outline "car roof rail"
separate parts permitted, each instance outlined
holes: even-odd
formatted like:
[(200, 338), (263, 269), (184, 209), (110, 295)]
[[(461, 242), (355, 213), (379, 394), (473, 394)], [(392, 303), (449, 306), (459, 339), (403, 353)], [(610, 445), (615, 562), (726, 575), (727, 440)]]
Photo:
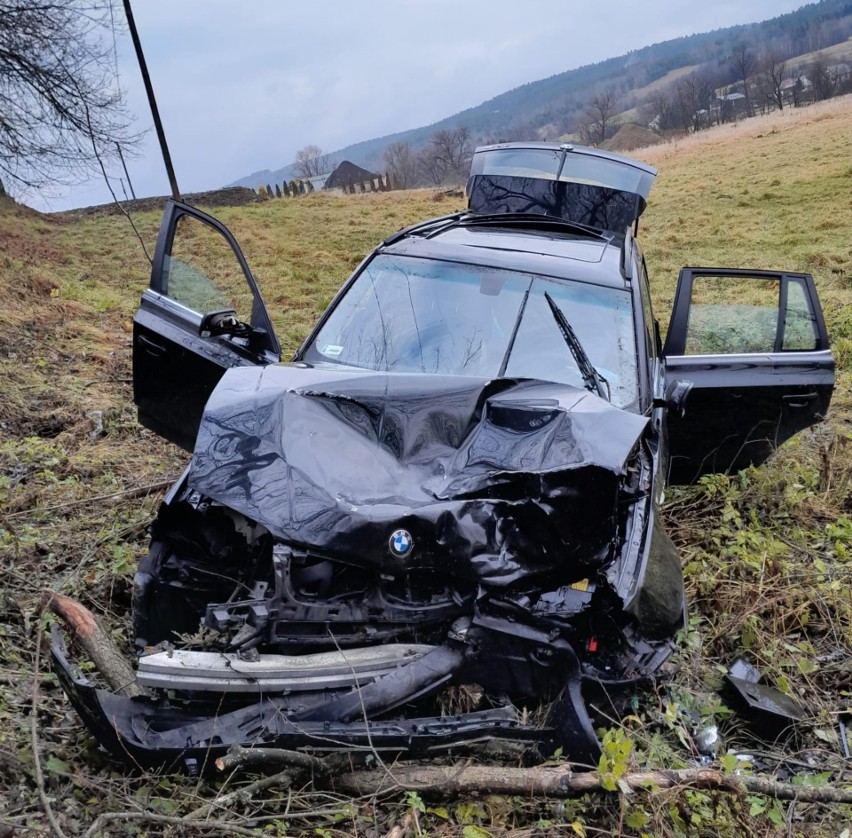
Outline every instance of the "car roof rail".
[(413, 224), (400, 230), (383, 240), (381, 246), (388, 246), (409, 236), (422, 232), (432, 235), (455, 224), (459, 218), (465, 214), (465, 211), (458, 211), (458, 212), (435, 218), (433, 218)]
[(631, 227), (627, 226), (621, 245), (620, 256), (620, 271), (623, 277), (627, 281), (633, 280), (633, 258), (636, 246), (634, 236)]

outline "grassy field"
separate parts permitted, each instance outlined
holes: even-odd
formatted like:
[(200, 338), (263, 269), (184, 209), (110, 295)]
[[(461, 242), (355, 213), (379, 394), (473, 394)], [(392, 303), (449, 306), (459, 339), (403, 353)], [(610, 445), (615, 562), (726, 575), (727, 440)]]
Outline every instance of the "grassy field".
[[(814, 273), (838, 361), (838, 384), (829, 420), (790, 443), (765, 467), (672, 493), (667, 506), (668, 525), (684, 559), (691, 611), (669, 687), (642, 704), (622, 728), (607, 735), (611, 756), (628, 749), (627, 768), (684, 767), (696, 755), (689, 714), (720, 724), (725, 750), (754, 755), (761, 771), (807, 784), (848, 782), (851, 768), (839, 759), (838, 712), (852, 707), (852, 415), (849, 380), (852, 352), (852, 99), (752, 120), (635, 154), (661, 170), (640, 230), (663, 329), (680, 265), (786, 268)], [(182, 471), (186, 456), (136, 425), (130, 381), (131, 318), (150, 271), (140, 243), (122, 216), (42, 216), (10, 204), (0, 209), (0, 376), (0, 823), (23, 835), (49, 832), (32, 751), (40, 753), (44, 794), (63, 834), (84, 834), (99, 814), (123, 811), (183, 819), (221, 792), (237, 789), (244, 779), (210, 782), (167, 776), (130, 776), (95, 748), (38, 653), (39, 592), (47, 587), (79, 598), (101, 617), (119, 643), (126, 642), (132, 572), (146, 545), (146, 530), (166, 485)], [(205, 834), (255, 828), (266, 834), (383, 835), (412, 810), (423, 835), (717, 835), (839, 835), (852, 821), (852, 809), (686, 789), (627, 795), (616, 792), (567, 800), (479, 796), (433, 807), (405, 788), (376, 801), (273, 787), (216, 812), (210, 826), (112, 820), (100, 834)], [(461, 208), (463, 202), (422, 191), (345, 196), (318, 195), (214, 211), (240, 241), (271, 311), (285, 354), (292, 351), (348, 273), (378, 240), (407, 223)], [(716, 693), (725, 665), (744, 653), (778, 686), (805, 705), (809, 718), (784, 746), (755, 742), (722, 705)], [(160, 214), (147, 212), (134, 219), (151, 253)], [(735, 770), (737, 759), (726, 757), (725, 770)]]

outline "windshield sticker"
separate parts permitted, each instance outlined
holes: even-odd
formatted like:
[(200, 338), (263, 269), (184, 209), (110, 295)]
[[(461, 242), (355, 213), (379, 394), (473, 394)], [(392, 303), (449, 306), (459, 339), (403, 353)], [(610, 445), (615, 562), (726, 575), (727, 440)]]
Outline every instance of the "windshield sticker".
[(321, 351), (323, 355), (334, 357), (339, 356), (343, 351), (344, 347), (340, 345), (327, 344), (323, 346)]

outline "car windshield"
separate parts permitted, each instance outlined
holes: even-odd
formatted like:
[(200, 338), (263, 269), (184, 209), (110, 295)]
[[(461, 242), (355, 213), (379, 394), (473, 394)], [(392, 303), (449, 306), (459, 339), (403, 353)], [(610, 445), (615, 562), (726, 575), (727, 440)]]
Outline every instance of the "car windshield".
[(544, 379), (581, 387), (588, 386), (551, 307), (555, 304), (572, 328), (592, 364), (609, 385), (612, 403), (623, 408), (638, 400), (637, 367), (631, 300), (628, 291), (489, 267), (418, 258), (379, 255), (366, 266), (332, 312), (306, 353), (306, 359), (392, 372), (422, 372), (431, 374)]

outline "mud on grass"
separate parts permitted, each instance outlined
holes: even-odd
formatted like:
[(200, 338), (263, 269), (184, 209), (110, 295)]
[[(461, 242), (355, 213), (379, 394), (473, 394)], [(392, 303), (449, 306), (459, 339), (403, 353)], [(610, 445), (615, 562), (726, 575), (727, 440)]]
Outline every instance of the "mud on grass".
[[(741, 127), (727, 135), (710, 133), (642, 155), (661, 169), (649, 209), (640, 226), (660, 320), (665, 320), (679, 265), (700, 263), (789, 268), (814, 272), (841, 370), (830, 422), (786, 446), (766, 468), (704, 480), (695, 488), (671, 492), (665, 515), (683, 556), (691, 610), (668, 688), (637, 702), (632, 716), (606, 734), (608, 766), (614, 771), (687, 765), (696, 755), (693, 720), (720, 724), (725, 749), (756, 755), (769, 773), (790, 771), (809, 783), (849, 781), (849, 767), (840, 763), (836, 712), (851, 705), (852, 617), (848, 592), (852, 587), (852, 431), (848, 375), (852, 337), (849, 224), (852, 130), (848, 97), (833, 109), (785, 115), (783, 126)], [(76, 597), (101, 617), (118, 643), (128, 649), (130, 581), (165, 484), (179, 476), (186, 456), (136, 425), (130, 382), (130, 321), (149, 272), (140, 246), (121, 217), (56, 218), (0, 210), (0, 291), (6, 304), (0, 312), (0, 656), (0, 822), (22, 834), (45, 834), (49, 828), (37, 791), (31, 734), (33, 684), (38, 681), (37, 737), (46, 794), (63, 832), (82, 835), (105, 812), (132, 812), (134, 817), (186, 818), (209, 801), (248, 782), (238, 776), (203, 780), (129, 772), (96, 748), (42, 660), (34, 680), (40, 590), (48, 588)], [(414, 790), (396, 790), (378, 798), (352, 800), (304, 789), (271, 788), (208, 815), (212, 828), (121, 818), (103, 823), (102, 834), (195, 834), (255, 829), (263, 834), (382, 835), (412, 812), (424, 835), (768, 835), (837, 835), (852, 819), (852, 810), (680, 789), (648, 795), (610, 793), (569, 800), (481, 796), (449, 802), (422, 799)], [(293, 350), (346, 276), (377, 241), (407, 223), (460, 208), (461, 200), (435, 201), (428, 191), (341, 197), (316, 195), (215, 211), (237, 236), (256, 274), (287, 353)], [(809, 717), (789, 743), (757, 743), (716, 695), (725, 666), (738, 654), (747, 654), (773, 682), (805, 705)], [(135, 219), (152, 253), (160, 213), (144, 213)]]

